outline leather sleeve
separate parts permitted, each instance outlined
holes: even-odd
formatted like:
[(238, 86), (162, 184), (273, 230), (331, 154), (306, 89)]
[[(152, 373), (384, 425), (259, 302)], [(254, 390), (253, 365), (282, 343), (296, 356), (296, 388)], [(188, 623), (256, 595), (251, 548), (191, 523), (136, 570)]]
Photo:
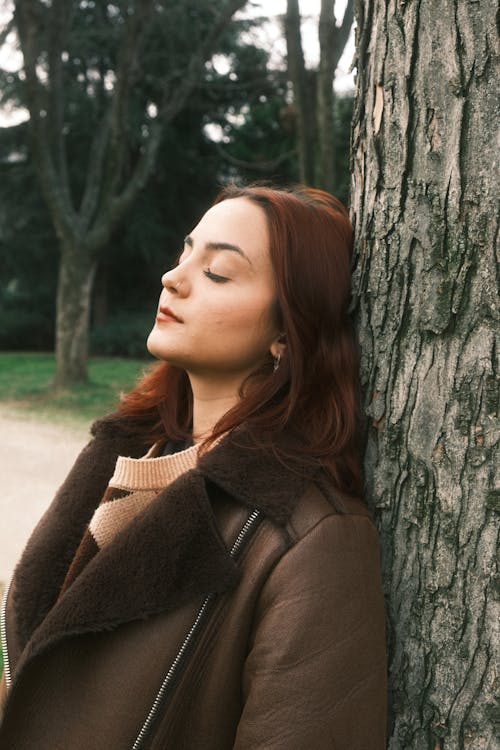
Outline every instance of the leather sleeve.
[(329, 515), (315, 526), (283, 556), (272, 572), (262, 590), (257, 609), (251, 642), (245, 665), (242, 688), (244, 705), (234, 744), (234, 750), (381, 750), (385, 748), (386, 718), (386, 665), (384, 608), (377, 532), (370, 518), (353, 515)]

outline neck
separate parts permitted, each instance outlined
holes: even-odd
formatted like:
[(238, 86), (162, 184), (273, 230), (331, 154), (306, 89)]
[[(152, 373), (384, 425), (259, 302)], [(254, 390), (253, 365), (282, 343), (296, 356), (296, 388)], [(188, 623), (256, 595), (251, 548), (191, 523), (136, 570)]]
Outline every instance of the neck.
[(211, 434), (215, 425), (220, 419), (225, 414), (239, 401), (238, 391), (240, 383), (232, 383), (220, 384), (201, 382), (190, 376), (191, 385), (193, 396), (193, 443), (201, 442)]

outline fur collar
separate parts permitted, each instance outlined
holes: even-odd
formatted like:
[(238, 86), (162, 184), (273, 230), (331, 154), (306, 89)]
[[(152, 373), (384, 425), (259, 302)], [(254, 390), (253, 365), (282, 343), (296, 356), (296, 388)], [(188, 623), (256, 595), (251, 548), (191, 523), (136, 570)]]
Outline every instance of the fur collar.
[(33, 534), (15, 570), (13, 590), (13, 603), (20, 657), (14, 668), (14, 676), (26, 662), (61, 639), (73, 635), (110, 629), (127, 622), (174, 609), (201, 595), (223, 592), (238, 583), (239, 571), (220, 537), (212, 507), (214, 495), (222, 491), (250, 510), (257, 508), (274, 523), (285, 524), (305, 487), (318, 472), (312, 469), (299, 475), (291, 472), (271, 451), (256, 448), (243, 430), (228, 435), (199, 460), (198, 467), (180, 477), (154, 500), (144, 513), (140, 515), (91, 561), (58, 603), (54, 605), (68, 567), (84, 532), (113, 472), (117, 455), (140, 457), (148, 447), (138, 431), (138, 421), (112, 415), (92, 425), (94, 438), (82, 452), (71, 472)]

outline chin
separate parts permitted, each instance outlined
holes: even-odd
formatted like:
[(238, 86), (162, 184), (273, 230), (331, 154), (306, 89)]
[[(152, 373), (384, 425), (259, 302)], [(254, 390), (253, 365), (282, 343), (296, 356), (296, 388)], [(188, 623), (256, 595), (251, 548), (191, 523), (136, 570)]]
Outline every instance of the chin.
[(161, 347), (160, 343), (156, 339), (155, 328), (153, 328), (148, 337), (146, 343), (146, 347), (149, 353), (155, 357), (160, 359), (164, 359), (161, 355)]
[(160, 360), (176, 366), (182, 366), (177, 363), (176, 359), (171, 350), (167, 349), (164, 341), (161, 340), (162, 336), (156, 336), (157, 332), (154, 327), (146, 340), (146, 348), (151, 355)]

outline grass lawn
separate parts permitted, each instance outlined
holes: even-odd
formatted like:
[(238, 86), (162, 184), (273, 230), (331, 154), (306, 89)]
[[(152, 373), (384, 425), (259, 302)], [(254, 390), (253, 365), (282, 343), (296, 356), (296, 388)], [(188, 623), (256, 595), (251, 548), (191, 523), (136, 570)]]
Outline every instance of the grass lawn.
[(143, 360), (99, 357), (89, 359), (89, 383), (68, 389), (53, 390), (51, 386), (55, 371), (55, 362), (54, 355), (49, 353), (0, 353), (0, 406), (6, 409), (56, 421), (76, 424), (85, 423), (103, 415), (114, 407), (121, 391), (130, 389), (139, 375), (153, 360)]

